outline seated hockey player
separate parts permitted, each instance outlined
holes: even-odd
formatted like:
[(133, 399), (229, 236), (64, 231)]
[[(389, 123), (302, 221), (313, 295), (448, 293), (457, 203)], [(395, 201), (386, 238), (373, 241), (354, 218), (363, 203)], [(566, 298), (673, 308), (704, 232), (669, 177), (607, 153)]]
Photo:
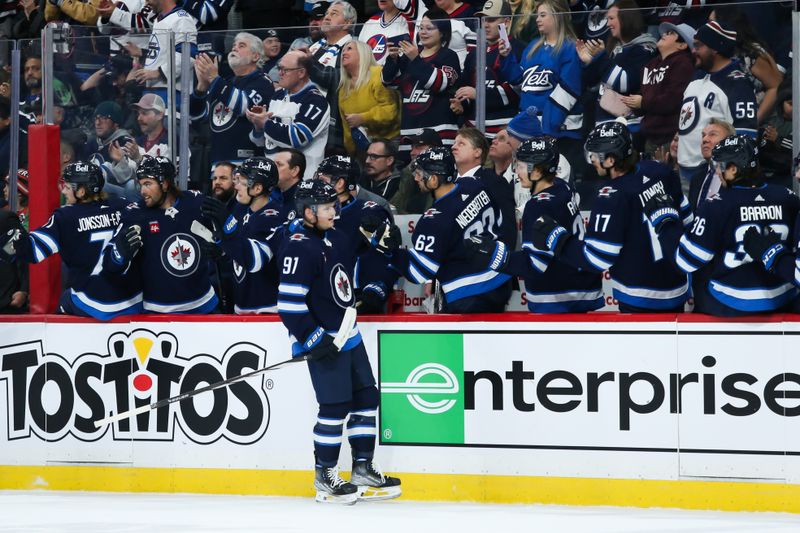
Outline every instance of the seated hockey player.
[(244, 161), (234, 172), (235, 200), (246, 209), (237, 216), (229, 214), (225, 205), (215, 198), (207, 197), (203, 200), (202, 210), (205, 216), (213, 222), (213, 227), (220, 229), (215, 233), (216, 243), (203, 244), (204, 250), (209, 246), (220, 247), (233, 262), (233, 270), (235, 282), (234, 299), (234, 310), (236, 314), (277, 313), (278, 268), (271, 262), (274, 253), (267, 240), (284, 222), (280, 209), (269, 198), (278, 181), (278, 167), (270, 158), (254, 157)]
[[(36, 263), (58, 253), (67, 268), (68, 278), (58, 306), (61, 313), (107, 320), (116, 316), (142, 312), (142, 295), (138, 276), (133, 272), (110, 273), (102, 269), (102, 254), (120, 222), (125, 203), (119, 200), (105, 200), (102, 191), (105, 182), (100, 168), (92, 162), (76, 162), (65, 166), (61, 191), (68, 204), (55, 210), (47, 223), (28, 234), (21, 228), (0, 237), (0, 257)], [(141, 245), (139, 233), (134, 230), (126, 242), (128, 255), (134, 256)]]
[[(183, 192), (175, 185), (175, 168), (169, 158), (144, 156), (136, 172), (142, 200), (126, 208), (114, 238), (104, 252), (103, 271), (124, 272), (133, 264), (141, 269), (144, 310), (155, 313), (184, 313), (201, 314), (213, 312), (217, 308), (218, 300), (210, 281), (209, 262), (201, 257), (199, 241), (191, 232), (192, 223), (202, 217), (201, 206), (203, 197), (194, 191)], [(131, 250), (135, 233), (139, 235), (141, 250), (135, 257)]]
[(339, 205), (339, 217), (336, 228), (347, 237), (347, 245), (351, 248), (346, 256), (352, 259), (349, 268), (353, 269), (358, 312), (364, 314), (384, 313), (389, 294), (398, 278), (397, 272), (390, 268), (388, 259), (365, 242), (358, 228), (363, 225), (373, 230), (383, 223), (393, 221), (390, 211), (375, 201), (367, 201), (357, 198), (357, 184), (361, 173), (358, 163), (349, 156), (332, 156), (323, 160), (317, 171), (316, 177), (333, 186), (337, 194)]
[(669, 193), (675, 198), (682, 198), (681, 203), (673, 205), (676, 211), (680, 208), (686, 224), (691, 220), (688, 201), (683, 197), (678, 176), (665, 165), (652, 161), (639, 161), (639, 155), (634, 149), (630, 132), (623, 123), (614, 121), (596, 125), (586, 140), (585, 147), (588, 162), (592, 163), (599, 175), (611, 177), (609, 184), (599, 190), (589, 219), (585, 240), (572, 238), (572, 233), (547, 214), (539, 216), (532, 226), (531, 241), (535, 248), (553, 253), (554, 257), (579, 269), (598, 272), (609, 270), (613, 284), (613, 296), (618, 300), (620, 312), (681, 312), (691, 292), (687, 275), (676, 267), (665, 255), (658, 238), (643, 212), (642, 206), (647, 199), (659, 193)]
[[(383, 475), (373, 460), (375, 444), (378, 393), (366, 350), (356, 325), (340, 351), (332, 341), (343, 320), (346, 309), (355, 303), (351, 271), (344, 267), (353, 260), (347, 255), (349, 247), (343, 245), (344, 235), (333, 226), (337, 215), (337, 194), (333, 187), (320, 180), (302, 181), (295, 196), (297, 218), (289, 226), (289, 237), (284, 239), (278, 255), (280, 259), (279, 314), (293, 341), (293, 356), (307, 355), (309, 372), (319, 407), (318, 419), (314, 428), (315, 476), (316, 499), (320, 502), (353, 504), (358, 499), (385, 499), (397, 497), (401, 494), (400, 479)], [(353, 459), (351, 481), (346, 483), (339, 475), (337, 467), (345, 421)]]
[[(433, 195), (433, 205), (418, 220), (412, 236), (413, 249), (400, 249), (400, 231), (395, 225), (383, 225), (374, 230), (362, 226), (362, 231), (376, 248), (390, 257), (392, 267), (412, 282), (422, 284), (435, 278), (441, 283), (445, 302), (443, 311), (447, 313), (487, 313), (504, 311), (510, 292), (509, 274), (496, 272), (487, 266), (478, 266), (464, 245), (465, 239), (479, 235), (487, 235), (489, 240), (498, 240), (500, 214), (479, 181), (466, 179), (456, 181), (455, 161), (449, 147), (436, 147), (421, 153), (415, 160), (415, 179), (420, 189)], [(498, 241), (489, 264), (501, 261), (508, 251), (504, 243)]]
[[(489, 266), (494, 270), (524, 278), (528, 309), (532, 312), (545, 313), (568, 313), (592, 311), (603, 307), (602, 274), (594, 270), (580, 270), (554, 257), (552, 253), (539, 250), (532, 245), (533, 224), (542, 215), (550, 216), (572, 236), (582, 240), (585, 232), (584, 222), (579, 208), (579, 198), (564, 180), (556, 177), (560, 157), (554, 137), (540, 136), (524, 141), (515, 152), (515, 172), (520, 181), (521, 187), (530, 191), (530, 198), (525, 204), (522, 222), (522, 250), (508, 254), (507, 260)], [(468, 248), (473, 248), (485, 258), (492, 257), (496, 243), (478, 236), (465, 243)]]
[[(663, 193), (648, 200), (645, 206), (646, 213), (658, 233), (665, 253), (684, 272), (692, 275), (696, 311), (721, 316), (731, 316), (785, 310), (798, 294), (791, 277), (775, 275), (771, 270), (781, 251), (790, 248), (789, 241), (800, 206), (800, 201), (792, 191), (781, 186), (765, 184), (758, 163), (758, 149), (754, 139), (744, 135), (734, 135), (723, 140), (712, 150), (712, 159), (720, 176), (721, 189), (698, 207), (691, 230), (684, 230), (672, 205)], [(747, 233), (769, 234), (773, 242), (764, 251), (747, 244)]]

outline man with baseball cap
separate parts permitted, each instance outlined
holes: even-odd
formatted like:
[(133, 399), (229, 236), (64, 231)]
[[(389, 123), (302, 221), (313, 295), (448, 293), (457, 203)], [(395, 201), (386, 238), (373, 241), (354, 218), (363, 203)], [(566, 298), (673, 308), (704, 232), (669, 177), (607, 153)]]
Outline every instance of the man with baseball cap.
[(137, 122), (142, 133), (133, 143), (125, 146), (131, 158), (138, 163), (143, 155), (172, 157), (169, 150), (167, 130), (164, 126), (165, 108), (165, 103), (159, 95), (152, 93), (145, 93), (137, 103), (132, 106), (137, 115)]
[(121, 107), (117, 102), (106, 100), (97, 105), (94, 116), (94, 125), (96, 137), (88, 142), (82, 158), (90, 161), (100, 167), (106, 182), (104, 191), (110, 195), (134, 199), (138, 197), (133, 178), (136, 168), (136, 163), (129, 155), (125, 147), (133, 138), (129, 131), (121, 127), (125, 122), (125, 116)]
[[(742, 70), (738, 61), (732, 59), (736, 46), (736, 31), (717, 21), (710, 21), (698, 29), (693, 40), (693, 58), (698, 70), (695, 74), (696, 79), (689, 84), (684, 92), (679, 118), (679, 139), (678, 158), (681, 178), (684, 184), (703, 179), (707, 165), (701, 153), (701, 138), (703, 129), (713, 117), (733, 124), (738, 134), (756, 135), (757, 121), (756, 115), (758, 107), (752, 82)], [(690, 204), (695, 205), (694, 199), (690, 198)]]
[(302, 48), (308, 48), (314, 43), (318, 41), (322, 38), (321, 25), (327, 11), (330, 6), (331, 2), (323, 1), (315, 3), (308, 15), (308, 37), (296, 38), (289, 47), (289, 51)]

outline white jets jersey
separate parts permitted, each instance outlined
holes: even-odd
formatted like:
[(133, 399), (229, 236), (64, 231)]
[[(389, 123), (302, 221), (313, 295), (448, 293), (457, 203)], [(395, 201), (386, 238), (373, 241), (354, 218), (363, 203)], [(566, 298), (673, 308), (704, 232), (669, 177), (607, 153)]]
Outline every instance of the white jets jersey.
[(690, 83), (684, 92), (684, 97), (679, 119), (679, 138), (678, 161), (682, 167), (697, 167), (705, 163), (701, 151), (702, 131), (713, 117), (730, 123), (735, 127), (738, 134), (749, 134), (755, 136), (757, 125), (756, 119), (757, 105), (752, 83), (741, 69), (737, 61), (732, 61), (728, 66), (714, 73), (697, 72), (699, 77)]
[(364, 25), (359, 35), (359, 40), (367, 44), (372, 50), (375, 61), (380, 65), (384, 65), (388, 52), (389, 45), (397, 45), (400, 40), (407, 40), (412, 42), (411, 37), (413, 27), (408, 21), (402, 13), (397, 13), (395, 17), (385, 22), (383, 13), (378, 13), (370, 18)]
[[(149, 31), (157, 18), (155, 11), (142, 0), (122, 0), (116, 2), (114, 10), (105, 22), (101, 16), (97, 21), (97, 27), (102, 34), (111, 34), (110, 47), (112, 55), (121, 52), (124, 45), (131, 42), (143, 50), (147, 50), (150, 36), (143, 34)], [(131, 33), (121, 35), (117, 35), (119, 27)]]
[[(166, 87), (169, 76), (169, 53), (175, 53), (175, 69), (174, 78), (179, 79), (181, 68), (181, 56), (180, 51), (183, 44), (189, 44), (194, 50), (197, 45), (196, 20), (184, 10), (177, 7), (155, 21), (152, 27), (152, 32), (145, 55), (144, 68), (150, 70), (159, 69), (164, 77), (156, 80), (150, 80), (146, 83), (148, 88), (159, 87)], [(175, 49), (170, 48), (170, 32), (175, 34)]]

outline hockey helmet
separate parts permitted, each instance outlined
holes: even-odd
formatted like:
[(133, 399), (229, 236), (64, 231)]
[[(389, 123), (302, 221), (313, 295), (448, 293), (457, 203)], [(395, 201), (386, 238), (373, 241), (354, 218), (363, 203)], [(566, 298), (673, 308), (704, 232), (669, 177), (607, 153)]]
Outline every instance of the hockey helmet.
[(551, 175), (555, 175), (558, 169), (560, 155), (556, 146), (555, 139), (549, 136), (539, 136), (524, 141), (518, 148), (515, 155), (517, 161), (529, 164), (529, 170), (536, 166), (543, 166), (546, 174)]
[(455, 160), (449, 147), (431, 147), (417, 156), (414, 162), (414, 170), (422, 170), (425, 181), (432, 175), (439, 176), (439, 183), (450, 183), (454, 182), (457, 176)]
[(63, 172), (63, 178), (65, 183), (70, 184), (73, 190), (77, 190), (78, 187), (85, 186), (90, 193), (97, 194), (101, 191), (105, 183), (104, 177), (100, 168), (92, 162), (84, 161), (79, 161), (66, 166)]
[(335, 184), (338, 179), (344, 179), (347, 191), (354, 191), (361, 174), (360, 168), (357, 162), (349, 156), (345, 155), (336, 155), (325, 158), (320, 164), (317, 170), (317, 176), (323, 174), (331, 177), (331, 184)]
[(310, 208), (315, 212), (318, 205), (337, 202), (338, 196), (333, 186), (321, 180), (315, 179), (311, 180), (305, 180), (300, 182), (294, 197), (296, 209), (301, 219), (306, 207)]
[(607, 122), (597, 125), (589, 134), (585, 143), (584, 148), (587, 162), (592, 165), (592, 160), (596, 157), (598, 161), (602, 162), (609, 156), (614, 157), (617, 162), (621, 161), (631, 156), (634, 152), (633, 142), (631, 134), (627, 126), (621, 122), (617, 121)]
[(264, 194), (268, 194), (270, 190), (276, 186), (278, 182), (278, 172), (276, 164), (270, 159), (263, 157), (253, 157), (247, 159), (235, 169), (234, 174), (242, 175), (247, 181), (247, 185), (248, 189), (257, 184), (261, 184), (264, 188)]
[(167, 181), (174, 183), (176, 173), (175, 168), (169, 158), (161, 156), (144, 156), (137, 167), (136, 174), (137, 180), (148, 178), (154, 179), (160, 183)]
[(735, 181), (742, 179), (752, 178), (757, 173), (759, 152), (758, 147), (754, 139), (746, 135), (732, 135), (720, 141), (712, 150), (712, 160), (714, 164), (719, 165), (719, 169), (721, 173), (730, 165), (737, 166), (737, 173)]

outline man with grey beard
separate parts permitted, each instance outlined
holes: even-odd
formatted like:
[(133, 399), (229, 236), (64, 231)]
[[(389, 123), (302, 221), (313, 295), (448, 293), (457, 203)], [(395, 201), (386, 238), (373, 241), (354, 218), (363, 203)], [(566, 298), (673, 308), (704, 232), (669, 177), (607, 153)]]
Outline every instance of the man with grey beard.
[(211, 133), (210, 154), (211, 170), (218, 162), (225, 161), (238, 165), (245, 159), (255, 156), (257, 148), (248, 137), (252, 126), (245, 116), (246, 110), (262, 108), (267, 105), (274, 92), (273, 85), (261, 68), (266, 58), (262, 40), (250, 33), (242, 32), (237, 34), (228, 57), (228, 63), (234, 75), (224, 79), (219, 76), (219, 58), (202, 53), (197, 56), (194, 66), (198, 80), (190, 101), (192, 121), (208, 120)]

